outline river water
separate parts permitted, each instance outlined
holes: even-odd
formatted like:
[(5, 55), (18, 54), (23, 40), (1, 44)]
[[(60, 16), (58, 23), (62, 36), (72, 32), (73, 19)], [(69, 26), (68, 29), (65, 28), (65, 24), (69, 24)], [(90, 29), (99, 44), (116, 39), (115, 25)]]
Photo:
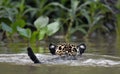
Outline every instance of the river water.
[[(42, 63), (43, 64), (34, 64), (29, 58), (27, 54), (27, 44), (19, 43), (15, 43), (7, 44), (1, 43), (0, 48), (0, 74), (89, 74), (87, 73), (92, 74), (119, 74), (120, 72), (120, 52), (119, 50), (115, 48), (113, 44), (100, 43), (94, 44), (96, 43), (90, 44), (87, 43), (87, 49), (85, 53), (82, 57), (78, 56), (76, 56), (77, 60), (72, 60), (64, 59), (56, 55), (54, 56), (50, 54), (47, 48), (47, 45), (46, 47), (42, 46), (41, 47), (37, 46), (32, 46), (34, 52), (36, 52), (36, 55)], [(47, 50), (44, 50), (45, 49)]]

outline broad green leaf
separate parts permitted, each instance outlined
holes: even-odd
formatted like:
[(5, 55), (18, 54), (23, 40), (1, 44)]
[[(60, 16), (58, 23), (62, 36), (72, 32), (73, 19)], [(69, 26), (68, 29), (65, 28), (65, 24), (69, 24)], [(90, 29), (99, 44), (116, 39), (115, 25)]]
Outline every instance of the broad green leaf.
[(38, 30), (39, 30), (47, 25), (49, 21), (49, 18), (45, 16), (42, 16), (38, 18), (34, 23), (34, 24), (37, 29)]
[(30, 40), (31, 42), (35, 42), (38, 38), (37, 35), (38, 37), (38, 31), (34, 31), (31, 36)]
[(12, 33), (12, 28), (5, 23), (2, 22), (1, 25), (2, 25), (2, 29), (7, 32)]
[(25, 22), (24, 20), (20, 19), (18, 20), (16, 20), (12, 25), (11, 23), (13, 31), (16, 32), (17, 30), (17, 26), (22, 27), (24, 27), (26, 23)]
[(47, 31), (47, 27), (44, 28), (39, 31), (38, 39), (40, 40), (44, 39), (45, 35)]
[(52, 23), (48, 25), (47, 26), (47, 35), (50, 36), (57, 32), (59, 30), (60, 26), (60, 25), (58, 21)]
[(26, 29), (19, 27), (17, 27), (17, 32), (18, 30), (19, 34), (27, 38), (31, 38), (31, 30), (30, 29)]
[(76, 0), (71, 0), (71, 6), (72, 10), (76, 11), (77, 8), (80, 1)]

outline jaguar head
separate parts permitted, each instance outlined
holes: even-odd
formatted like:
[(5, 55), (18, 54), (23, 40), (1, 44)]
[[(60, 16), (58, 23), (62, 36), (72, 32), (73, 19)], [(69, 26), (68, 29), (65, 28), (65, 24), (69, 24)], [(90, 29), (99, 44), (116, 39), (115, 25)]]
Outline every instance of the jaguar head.
[(77, 46), (73, 44), (68, 44), (64, 43), (66, 44), (58, 44), (60, 45), (50, 44), (49, 47), (50, 53), (54, 55), (58, 55), (62, 56), (63, 55), (72, 56), (76, 56), (77, 54), (78, 51), (81, 56), (82, 54), (82, 52), (83, 54), (86, 48), (86, 45), (84, 44), (80, 44)]

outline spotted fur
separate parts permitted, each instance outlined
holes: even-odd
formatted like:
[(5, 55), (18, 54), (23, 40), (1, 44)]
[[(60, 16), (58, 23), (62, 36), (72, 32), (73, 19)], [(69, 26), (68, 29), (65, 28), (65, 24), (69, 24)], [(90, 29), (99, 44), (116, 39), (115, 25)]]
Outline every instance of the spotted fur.
[(62, 56), (62, 55), (75, 56), (77, 53), (77, 49), (75, 45), (69, 44), (60, 44), (62, 45), (58, 45), (56, 48), (56, 54)]

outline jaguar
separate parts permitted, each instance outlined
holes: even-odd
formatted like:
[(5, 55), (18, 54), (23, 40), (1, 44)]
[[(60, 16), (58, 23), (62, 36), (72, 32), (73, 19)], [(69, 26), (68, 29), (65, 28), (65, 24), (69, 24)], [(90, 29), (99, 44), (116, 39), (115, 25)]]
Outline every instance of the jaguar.
[(72, 56), (76, 56), (78, 51), (81, 57), (82, 54), (82, 52), (83, 54), (86, 48), (86, 45), (82, 43), (83, 44), (78, 44), (80, 45), (76, 46), (73, 44), (66, 43), (57, 45), (51, 43), (49, 46), (50, 53), (53, 55), (58, 55), (63, 56), (61, 55)]
[[(69, 57), (70, 56), (74, 57), (78, 55), (81, 56), (83, 56), (81, 55), (85, 52), (86, 48), (86, 45), (83, 43), (82, 43), (78, 45), (71, 44), (69, 43), (65, 43), (56, 45), (52, 43), (50, 43), (49, 46), (49, 50), (52, 55), (59, 55), (60, 57), (64, 56)], [(32, 50), (32, 48), (30, 47), (27, 48), (28, 55), (33, 62), (36, 63), (41, 63)]]

